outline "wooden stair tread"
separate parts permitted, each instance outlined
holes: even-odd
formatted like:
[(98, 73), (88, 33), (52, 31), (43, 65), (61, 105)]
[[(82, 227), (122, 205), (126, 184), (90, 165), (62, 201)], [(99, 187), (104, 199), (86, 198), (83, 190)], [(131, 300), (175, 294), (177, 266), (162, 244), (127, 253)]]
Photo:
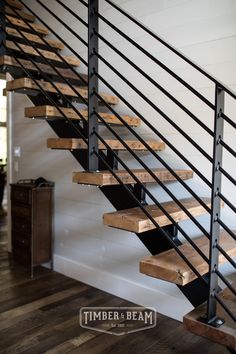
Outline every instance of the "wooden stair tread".
[[(173, 283), (183, 286), (198, 278), (195, 274), (173, 248), (154, 256), (149, 256), (142, 259), (140, 263), (140, 272), (149, 276), (164, 280)], [(193, 265), (196, 270), (202, 275), (206, 274), (209, 269), (208, 265), (197, 252), (188, 242), (178, 247)], [(227, 254), (231, 257), (236, 256), (236, 243), (230, 235), (222, 231), (220, 237), (220, 244)], [(193, 240), (195, 243), (208, 258), (209, 256), (209, 240), (204, 235)], [(227, 262), (226, 258), (220, 253), (219, 258), (219, 264)]]
[[(35, 34), (30, 34), (32, 33), (22, 31), (22, 33), (26, 38), (32, 42), (40, 44), (45, 45), (44, 41), (37, 35)], [(48, 44), (50, 46), (54, 48), (59, 50), (63, 50), (65, 48), (64, 44), (58, 41), (50, 39), (45, 38), (45, 40)], [(23, 38), (21, 34), (15, 29), (14, 28), (6, 27), (6, 29), (7, 35), (18, 38)]]
[[(217, 328), (216, 328), (198, 320), (206, 313), (207, 304), (204, 303), (189, 313), (184, 316), (183, 321), (184, 326), (188, 331), (193, 333), (199, 336), (204, 337), (214, 342), (218, 343), (231, 349), (235, 351), (236, 349), (236, 323), (231, 318), (223, 309), (219, 304), (217, 307), (217, 317), (222, 318), (226, 321), (224, 324)], [(219, 295), (224, 302), (231, 311), (232, 313), (236, 314), (236, 297), (228, 289), (224, 289)], [(236, 284), (234, 283), (233, 285), (236, 290)]]
[[(144, 213), (139, 207), (134, 207), (136, 208), (132, 208), (114, 212), (103, 214), (103, 221), (105, 225), (128, 231), (138, 233), (140, 233), (157, 228), (148, 217)], [(170, 202), (161, 203), (163, 208), (169, 213), (176, 222), (180, 222), (185, 220), (189, 218), (179, 206), (173, 201), (168, 201)], [(154, 205), (149, 205), (144, 207), (151, 215), (153, 217), (160, 227), (166, 226), (171, 224), (171, 221), (165, 215), (158, 206)], [(180, 200), (180, 201), (185, 208), (194, 216), (199, 216), (205, 214), (206, 210), (193, 198), (188, 198)], [(205, 203), (206, 205), (210, 206), (211, 202), (210, 198), (201, 198)]]
[[(6, 87), (8, 91), (27, 90), (25, 89), (36, 91), (40, 91), (40, 90), (34, 81), (29, 78), (21, 78), (7, 82), (7, 83)], [(60, 92), (67, 96), (76, 97), (80, 94), (84, 99), (87, 99), (87, 95), (88, 91), (87, 89), (75, 86), (74, 87), (74, 88), (78, 93), (76, 93), (66, 84), (54, 82), (55, 86), (57, 87)], [(58, 91), (51, 84), (51, 83), (41, 80), (37, 80), (37, 83), (46, 91), (50, 93), (58, 93)], [(112, 104), (117, 104), (119, 101), (117, 97), (109, 94), (104, 94), (102, 93), (100, 94), (107, 103)]]
[(24, 6), (17, 0), (6, 0), (6, 3), (11, 6), (18, 9), (23, 9)]
[[(10, 56), (0, 56), (0, 66), (4, 65), (8, 67), (16, 67), (21, 69), (21, 65), (12, 57)], [(57, 71), (65, 78), (73, 80), (80, 80), (77, 76), (71, 69), (56, 67)], [(42, 63), (37, 63), (37, 65), (44, 73), (58, 77), (58, 75), (54, 69), (50, 66)], [(34, 64), (33, 65), (31, 61), (24, 59), (18, 58), (18, 60), (24, 67), (30, 71), (34, 71), (38, 72), (38, 70)], [(82, 78), (86, 81), (87, 81), (87, 75), (83, 74), (80, 74)], [(36, 107), (32, 107), (36, 109), (38, 108)], [(81, 82), (82, 84), (82, 79)]]
[[(38, 106), (34, 107), (31, 107), (25, 108), (25, 116), (29, 118), (35, 118), (39, 117), (40, 118), (44, 117), (51, 118), (64, 118), (64, 117), (58, 110), (55, 106)], [(99, 113), (104, 120), (109, 124), (113, 124), (122, 125), (122, 124), (118, 118), (114, 115), (109, 113)], [(131, 126), (135, 127), (139, 127), (141, 125), (141, 121), (138, 117), (134, 117), (127, 115), (122, 115), (123, 120), (128, 124)], [(71, 108), (69, 108), (61, 107), (61, 109), (67, 117), (67, 118), (72, 119), (81, 120), (81, 117)], [(86, 120), (88, 116), (88, 111), (86, 110), (80, 110), (80, 112), (83, 116)]]
[[(73, 172), (73, 183), (86, 184), (98, 186), (115, 185), (119, 185), (119, 182), (115, 178), (109, 171), (90, 172), (84, 171), (79, 172)], [(161, 168), (153, 169), (152, 168), (152, 172), (163, 182), (172, 181), (176, 179), (167, 169)], [(143, 183), (156, 182), (153, 178), (146, 170), (142, 169), (132, 169), (132, 173)], [(114, 173), (121, 179), (124, 184), (132, 184), (136, 182), (130, 175), (126, 170), (118, 170)], [(190, 170), (175, 170), (176, 174), (183, 180), (188, 179), (193, 177), (193, 172)]]
[[(87, 145), (82, 139), (70, 138), (51, 138), (47, 140), (47, 146), (48, 148), (59, 149), (71, 149), (69, 150), (78, 149), (87, 149)], [(125, 140), (126, 144), (132, 149), (138, 151), (140, 150), (143, 151), (147, 149), (138, 141), (132, 140)], [(106, 139), (107, 144), (114, 150), (126, 150), (126, 148), (118, 140)], [(147, 141), (147, 143), (153, 150), (158, 151), (163, 150), (165, 146), (166, 145), (162, 142), (151, 141)], [(99, 149), (102, 150), (107, 150), (107, 148), (104, 144), (100, 142), (99, 145)]]
[[(25, 54), (37, 56), (41, 57), (40, 56), (40, 55), (33, 47), (23, 44), (18, 43), (18, 46), (11, 41), (8, 41), (7, 39), (6, 44), (7, 48), (8, 48), (15, 51), (20, 51), (22, 50)], [(41, 54), (44, 57), (49, 60), (52, 60), (58, 62), (63, 62), (58, 55), (50, 51), (45, 50), (38, 48), (38, 50)], [(68, 63), (73, 66), (79, 66), (80, 64), (80, 60), (72, 56), (63, 56), (64, 60)]]
[(29, 25), (24, 22), (24, 21), (14, 17), (7, 15), (6, 16), (7, 23), (12, 24), (20, 28), (26, 29), (32, 31), (32, 28), (37, 32), (44, 36), (45, 36), (51, 33), (50, 32), (48, 29), (41, 25), (37, 24), (34, 23), (29, 26)]
[[(18, 13), (17, 14), (18, 14), (24, 19), (29, 22), (34, 22), (35, 20), (35, 16), (17, 9), (14, 10)], [(6, 14), (8, 14), (14, 17), (16, 17), (17, 16), (15, 12), (9, 7), (7, 6), (6, 5), (5, 10)]]

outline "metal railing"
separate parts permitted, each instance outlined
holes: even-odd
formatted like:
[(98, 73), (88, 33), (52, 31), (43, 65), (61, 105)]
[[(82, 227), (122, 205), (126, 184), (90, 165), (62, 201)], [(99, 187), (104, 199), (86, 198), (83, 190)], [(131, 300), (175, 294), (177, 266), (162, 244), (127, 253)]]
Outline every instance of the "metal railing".
[[(214, 104), (171, 69), (105, 17), (99, 10), (99, 0), (77, 1), (88, 9), (87, 21), (74, 12), (70, 7), (59, 0), (53, 0), (67, 13), (73, 16), (88, 32), (88, 43), (63, 20), (58, 16), (44, 3), (40, 0), (35, 0), (38, 5), (64, 27), (87, 48), (88, 57), (87, 61), (56, 32), (26, 3), (19, 1), (32, 14), (84, 64), (88, 67), (88, 99), (84, 99), (69, 79), (65, 78), (53, 62), (45, 57), (35, 44), (29, 41), (22, 30), (11, 21), (4, 13), (5, 0), (0, 0), (1, 8), (1, 55), (8, 54), (12, 56), (18, 65), (27, 76), (31, 78), (39, 90), (73, 128), (76, 135), (88, 145), (87, 165), (89, 171), (97, 171), (101, 163), (106, 167), (134, 202), (150, 220), (156, 228), (168, 241), (208, 290), (209, 295), (207, 308), (206, 321), (211, 324), (216, 324), (217, 303), (221, 305), (232, 319), (236, 322), (236, 317), (219, 296), (219, 278), (236, 296), (236, 291), (219, 269), (219, 254), (223, 254), (231, 265), (235, 268), (235, 262), (224, 250), (223, 245), (219, 244), (221, 227), (235, 240), (236, 236), (221, 216), (221, 200), (235, 213), (236, 208), (233, 204), (222, 192), (222, 175), (235, 186), (236, 181), (223, 166), (223, 150), (227, 151), (235, 159), (236, 152), (224, 139), (224, 127), (226, 121), (233, 131), (236, 125), (232, 119), (225, 114), (224, 109), (225, 95), (229, 95), (235, 101), (236, 96), (233, 92), (142, 24), (123, 9), (110, 0), (100, 0), (107, 3), (114, 10), (155, 40), (212, 82), (215, 88), (215, 97)], [(99, 22), (104, 23), (147, 58), (182, 85), (214, 113), (214, 130), (210, 129), (202, 120), (166, 89), (117, 48), (99, 31)], [(206, 132), (213, 143), (213, 154), (211, 155), (198, 143), (165, 112), (137, 87), (109, 61), (99, 51), (99, 40), (140, 74)], [(163, 157), (151, 148), (145, 140), (102, 96), (99, 92), (99, 83), (103, 84), (157, 136), (166, 144), (175, 155), (192, 170), (203, 181), (211, 196), (210, 207), (187, 182), (183, 180)], [(148, 119), (103, 76), (99, 69), (99, 61), (112, 72), (128, 87), (132, 90), (169, 124), (212, 165), (211, 179), (207, 178), (172, 142), (150, 123)], [(168, 212), (146, 184), (142, 183), (129, 166), (109, 145), (99, 132), (99, 123), (103, 124), (107, 129), (125, 148), (136, 162), (140, 164), (171, 200), (175, 202), (191, 221), (209, 240), (210, 248), (208, 258), (185, 230)], [(146, 150), (172, 175), (185, 191), (203, 207), (209, 217), (209, 230), (195, 218), (166, 184), (162, 182), (148, 165), (138, 154), (133, 151), (112, 125), (108, 124), (99, 111), (99, 104), (103, 104), (138, 141), (142, 143)], [(88, 107), (88, 122), (68, 96), (62, 93), (55, 83), (47, 73), (41, 69), (40, 64), (30, 56), (26, 57), (44, 80), (50, 83), (64, 103), (73, 110), (81, 119), (79, 125), (67, 117), (57, 99), (46, 91), (40, 81), (36, 79), (32, 71), (25, 66), (22, 59), (25, 55), (24, 51), (18, 41), (11, 38), (18, 51), (9, 49), (6, 41), (8, 24), (19, 33), (24, 44), (33, 47), (42, 61), (53, 70), (60, 80), (68, 85), (82, 102)], [(195, 250), (209, 265), (209, 275), (208, 279), (201, 275), (192, 263), (180, 249), (169, 233), (157, 223), (138, 196), (134, 188), (124, 184), (114, 168), (119, 163), (132, 178), (142, 191), (163, 213)], [(73, 68), (55, 48), (49, 46), (47, 40), (32, 27), (12, 6), (8, 5), (22, 21), (28, 25), (31, 32), (39, 37), (43, 45), (53, 52), (74, 75), (86, 86), (87, 81)], [(103, 144), (107, 151), (107, 155), (99, 149), (99, 143)], [(113, 163), (111, 165), (109, 157), (111, 155)]]

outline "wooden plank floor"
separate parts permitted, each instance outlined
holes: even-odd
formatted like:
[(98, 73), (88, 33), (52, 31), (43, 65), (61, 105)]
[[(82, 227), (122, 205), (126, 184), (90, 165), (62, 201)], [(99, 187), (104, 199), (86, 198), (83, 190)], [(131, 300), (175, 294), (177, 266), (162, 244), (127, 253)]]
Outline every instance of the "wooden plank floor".
[(74, 354), (134, 354), (213, 354), (227, 354), (228, 352), (225, 348), (189, 333), (185, 331), (181, 323), (158, 314), (157, 319), (157, 327), (153, 329), (126, 335), (120, 337), (84, 329), (80, 327), (78, 318), (79, 308), (83, 306), (133, 306), (129, 302), (54, 272), (50, 272), (42, 268), (38, 268), (34, 280), (29, 279), (24, 269), (18, 268), (11, 270), (9, 266), (7, 251), (5, 219), (0, 219), (0, 354), (15, 354), (19, 353), (30, 354), (63, 354), (67, 353)]

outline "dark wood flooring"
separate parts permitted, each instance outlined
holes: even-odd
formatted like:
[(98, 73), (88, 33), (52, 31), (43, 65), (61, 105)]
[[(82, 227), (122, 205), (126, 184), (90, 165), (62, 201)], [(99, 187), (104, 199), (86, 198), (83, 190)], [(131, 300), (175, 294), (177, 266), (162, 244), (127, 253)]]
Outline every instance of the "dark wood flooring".
[(133, 306), (129, 302), (54, 272), (50, 272), (43, 268), (38, 268), (34, 279), (30, 280), (25, 270), (20, 268), (10, 270), (7, 252), (6, 227), (4, 219), (0, 219), (0, 354), (15, 354), (19, 353), (30, 354), (44, 353), (51, 354), (79, 353), (84, 354), (184, 354), (227, 354), (228, 352), (225, 348), (186, 332), (181, 323), (158, 314), (157, 319), (157, 327), (149, 330), (121, 336), (115, 336), (81, 328), (79, 324), (78, 315), (80, 307), (85, 306)]

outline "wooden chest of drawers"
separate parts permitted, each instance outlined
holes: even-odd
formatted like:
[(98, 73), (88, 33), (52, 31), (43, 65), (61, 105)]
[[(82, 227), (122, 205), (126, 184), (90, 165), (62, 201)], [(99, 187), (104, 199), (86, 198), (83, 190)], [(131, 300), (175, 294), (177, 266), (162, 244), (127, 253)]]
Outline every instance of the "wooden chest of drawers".
[(53, 235), (52, 231), (53, 213), (53, 199), (54, 191), (53, 184), (48, 182), (37, 185), (37, 183), (33, 180), (23, 180), (11, 185), (11, 219), (12, 229), (11, 233), (12, 239), (12, 249), (13, 263), (18, 263), (30, 267), (31, 271), (31, 276), (33, 276), (33, 267), (42, 263), (51, 262), (51, 267), (53, 267), (52, 251), (53, 251)]

